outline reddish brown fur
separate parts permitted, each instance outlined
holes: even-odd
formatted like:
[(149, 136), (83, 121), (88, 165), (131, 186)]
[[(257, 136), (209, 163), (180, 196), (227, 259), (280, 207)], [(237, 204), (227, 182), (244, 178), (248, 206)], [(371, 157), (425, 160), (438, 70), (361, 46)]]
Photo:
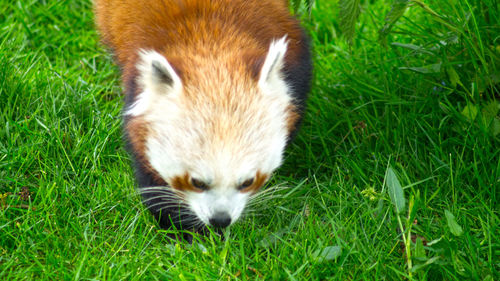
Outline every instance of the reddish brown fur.
[(129, 140), (130, 144), (136, 152), (135, 156), (140, 163), (143, 163), (144, 167), (147, 171), (159, 185), (166, 185), (166, 183), (161, 177), (151, 166), (145, 157), (145, 149), (146, 139), (148, 132), (148, 128), (147, 124), (140, 118), (135, 118), (126, 123), (126, 131), (134, 133), (129, 135)]
[(262, 172), (257, 172), (256, 176), (252, 184), (248, 187), (242, 190), (242, 192), (251, 192), (253, 193), (259, 190), (269, 178), (269, 175), (261, 173)]
[(202, 192), (202, 190), (195, 187), (191, 184), (191, 180), (190, 177), (188, 173), (185, 173), (184, 175), (176, 177), (172, 180), (172, 187), (173, 187), (181, 191), (185, 191)]
[(297, 122), (300, 117), (300, 115), (297, 111), (295, 107), (296, 106), (290, 105), (287, 109), (288, 113), (287, 128), (289, 132), (295, 131), (297, 128)]

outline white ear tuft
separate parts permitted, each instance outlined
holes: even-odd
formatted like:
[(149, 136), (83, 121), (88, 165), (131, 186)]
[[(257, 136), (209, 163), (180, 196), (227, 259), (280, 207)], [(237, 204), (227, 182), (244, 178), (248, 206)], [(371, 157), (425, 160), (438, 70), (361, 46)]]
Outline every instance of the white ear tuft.
[(287, 48), (288, 43), (286, 40), (286, 35), (278, 40), (274, 41), (270, 44), (269, 50), (261, 70), (259, 81), (259, 86), (263, 89), (267, 89), (271, 87), (280, 85), (284, 83), (281, 70), (284, 65), (284, 59)]
[(166, 58), (157, 52), (152, 50), (139, 50), (139, 62), (137, 66), (139, 73), (137, 80), (138, 85), (142, 91), (138, 96), (136, 100), (125, 113), (127, 115), (137, 116), (143, 114), (157, 97), (163, 95), (176, 96), (182, 91), (182, 83), (180, 78), (176, 73), (172, 66), (168, 62)]

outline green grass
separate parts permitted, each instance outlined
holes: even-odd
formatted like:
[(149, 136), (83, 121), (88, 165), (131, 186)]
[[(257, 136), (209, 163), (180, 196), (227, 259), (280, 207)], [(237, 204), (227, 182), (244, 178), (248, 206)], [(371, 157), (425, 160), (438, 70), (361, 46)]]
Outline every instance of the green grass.
[[(391, 5), (383, 1), (364, 1), (351, 47), (341, 37), (337, 1), (317, 0), (310, 13), (304, 13), (303, 21), (314, 43), (315, 76), (308, 111), (300, 134), (287, 152), (285, 164), (276, 173), (268, 187), (276, 185), (280, 187), (250, 207), (248, 214), (226, 232), (225, 241), (214, 235), (198, 237), (192, 245), (169, 240), (142, 205), (134, 190), (135, 184), (129, 158), (123, 147), (120, 113), (122, 102), (119, 72), (105, 49), (99, 44), (89, 1), (0, 0), (0, 280), (120, 279), (131, 280), (400, 280), (410, 277), (416, 280), (500, 280), (499, 206), (500, 168), (499, 109), (500, 93), (500, 19), (499, 2), (495, 0), (425, 1), (427, 10), (418, 5), (412, 7), (396, 22), (387, 38), (387, 49), (380, 45), (378, 36)], [(395, 208), (389, 192), (397, 190), (398, 183), (403, 186), (405, 206), (398, 215)], [(448, 211), (456, 218), (444, 215)]]

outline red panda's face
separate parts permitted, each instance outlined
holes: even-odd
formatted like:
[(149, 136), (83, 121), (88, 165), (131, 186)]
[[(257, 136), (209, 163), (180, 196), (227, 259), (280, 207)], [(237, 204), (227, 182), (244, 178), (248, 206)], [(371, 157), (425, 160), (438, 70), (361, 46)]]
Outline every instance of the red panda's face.
[[(289, 119), (294, 117), (290, 112), (291, 98), (281, 72), (286, 48), (285, 37), (272, 43), (261, 69), (258, 79), (254, 79), (247, 73), (240, 71), (245, 68), (207, 61), (203, 61), (193, 69), (190, 79), (181, 80), (164, 56), (154, 51), (141, 51), (140, 56), (138, 83), (142, 91), (137, 97), (135, 103), (125, 111), (132, 121), (139, 120), (145, 132), (141, 140), (142, 157), (159, 176), (180, 194), (181, 198), (203, 223), (223, 227), (233, 223), (238, 219), (251, 195), (257, 191), (267, 180), (272, 173), (282, 163), (282, 156), (287, 140)], [(134, 131), (128, 131), (133, 138)]]

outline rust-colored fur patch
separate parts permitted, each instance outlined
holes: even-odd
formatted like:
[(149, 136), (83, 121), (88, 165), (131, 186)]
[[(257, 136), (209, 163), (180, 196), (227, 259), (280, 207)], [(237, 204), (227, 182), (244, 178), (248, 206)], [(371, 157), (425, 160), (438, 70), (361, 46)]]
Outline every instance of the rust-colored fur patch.
[(292, 132), (296, 130), (297, 128), (297, 123), (300, 118), (300, 114), (297, 111), (297, 109), (295, 105), (289, 105), (286, 110), (287, 116), (287, 128), (288, 132)]
[(265, 183), (268, 180), (269, 176), (268, 174), (261, 173), (260, 171), (256, 173), (256, 176), (252, 184), (248, 187), (242, 190), (242, 192), (249, 192), (254, 193), (260, 189)]
[(185, 175), (174, 177), (171, 181), (171, 183), (172, 187), (181, 191), (191, 191), (200, 193), (203, 191), (193, 186), (191, 183), (190, 177), (188, 173), (183, 174)]
[(138, 117), (133, 117), (127, 122), (126, 129), (129, 134), (130, 143), (134, 151), (135, 151), (140, 155), (145, 155), (145, 148), (146, 140), (148, 132), (148, 127), (146, 123), (142, 118)]
[(126, 129), (129, 135), (129, 139), (132, 150), (135, 152), (134, 155), (136, 159), (147, 171), (154, 179), (158, 185), (166, 186), (167, 184), (155, 170), (154, 170), (145, 156), (145, 151), (146, 139), (149, 132), (147, 123), (142, 118), (138, 117), (133, 117), (127, 122)]

